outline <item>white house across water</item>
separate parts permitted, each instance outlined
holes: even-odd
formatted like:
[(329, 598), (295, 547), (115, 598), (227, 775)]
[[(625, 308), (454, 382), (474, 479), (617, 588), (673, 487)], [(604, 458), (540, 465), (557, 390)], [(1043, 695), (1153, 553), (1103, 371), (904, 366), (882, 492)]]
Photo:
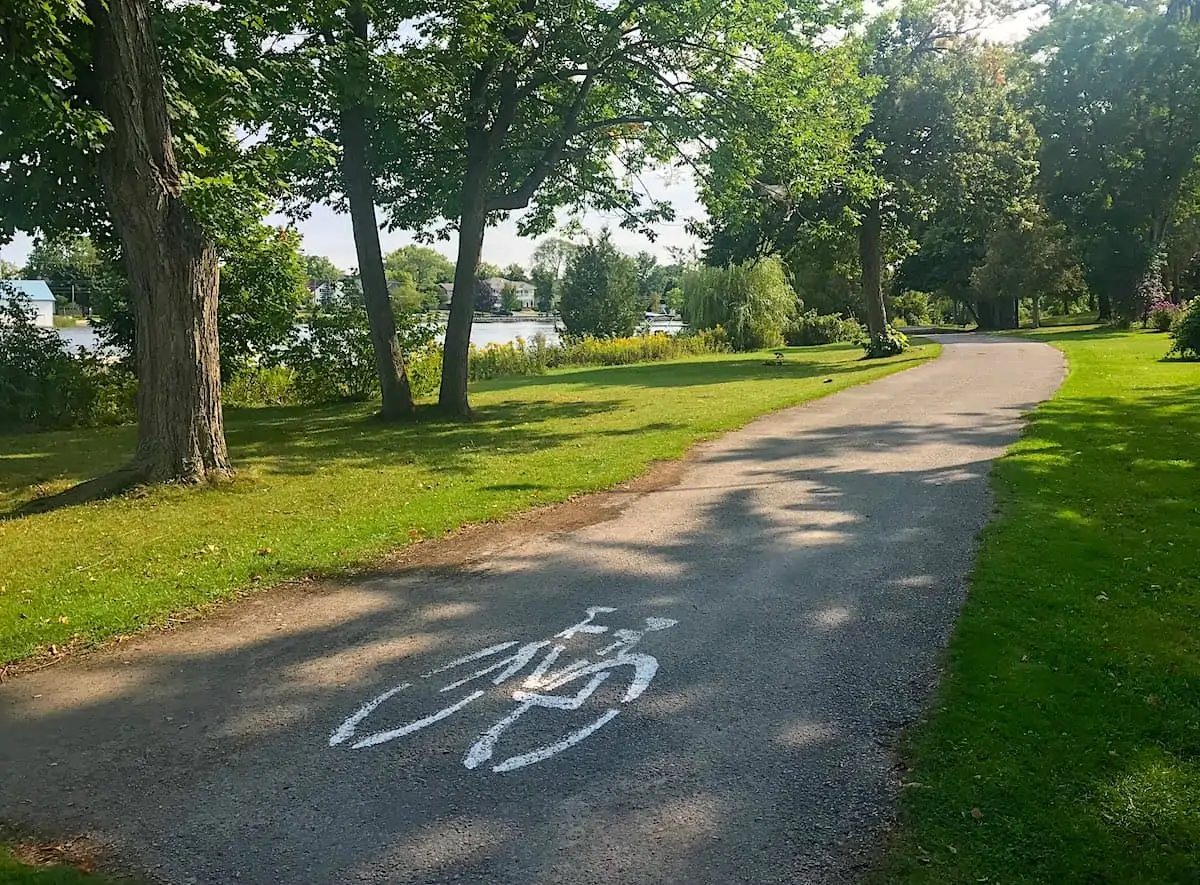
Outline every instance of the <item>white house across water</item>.
[(53, 328), (53, 322), (55, 299), (47, 283), (40, 280), (0, 280), (0, 298), (7, 300), (20, 297), (35, 313), (35, 325), (46, 328)]

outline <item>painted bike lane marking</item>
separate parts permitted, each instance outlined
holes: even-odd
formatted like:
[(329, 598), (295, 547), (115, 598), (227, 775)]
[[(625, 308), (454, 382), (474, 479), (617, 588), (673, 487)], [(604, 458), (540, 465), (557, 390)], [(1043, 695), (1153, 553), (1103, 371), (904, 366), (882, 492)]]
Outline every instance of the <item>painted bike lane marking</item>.
[[(555, 669), (569, 642), (578, 636), (608, 635), (610, 627), (596, 622), (598, 617), (615, 613), (618, 609), (595, 605), (585, 610), (585, 619), (547, 639), (522, 644), (515, 641), (499, 643), (461, 657), (421, 675), (422, 681), (507, 653), (512, 653), (441, 687), (438, 694), (454, 691), (486, 676), (494, 686), (501, 686), (527, 669), (540, 654), (541, 659), (510, 694), (516, 706), (480, 734), (464, 755), (463, 766), (471, 771), (491, 761), (499, 741), (526, 713), (536, 710), (578, 711), (617, 671), (628, 667), (629, 683), (618, 705), (632, 703), (648, 689), (659, 668), (656, 656), (634, 650), (646, 635), (675, 627), (679, 622), (668, 618), (646, 618), (639, 629), (621, 628), (611, 634), (613, 641), (587, 658), (579, 658)], [(491, 765), (492, 772), (504, 773), (545, 761), (592, 736), (620, 714), (620, 706), (606, 708), (594, 720), (560, 738)], [(436, 712), (394, 728), (380, 730), (355, 740), (348, 749), (359, 750), (378, 746), (415, 733), (455, 715), (486, 694), (486, 689), (476, 689)], [(339, 747), (355, 738), (361, 725), (390, 700), (414, 685), (405, 681), (365, 703), (330, 735), (329, 748)], [(587, 679), (573, 695), (552, 693)]]

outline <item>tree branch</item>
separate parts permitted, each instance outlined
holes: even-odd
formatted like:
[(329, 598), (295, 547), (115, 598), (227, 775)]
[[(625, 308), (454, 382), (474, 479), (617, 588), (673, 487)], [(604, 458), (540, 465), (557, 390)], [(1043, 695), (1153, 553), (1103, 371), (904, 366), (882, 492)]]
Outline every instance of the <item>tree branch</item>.
[(533, 196), (558, 163), (571, 139), (579, 133), (578, 122), (594, 84), (594, 74), (590, 72), (581, 83), (572, 104), (565, 114), (559, 134), (544, 151), (542, 157), (519, 187), (509, 193), (497, 195), (488, 201), (488, 211), (506, 211), (526, 208)]

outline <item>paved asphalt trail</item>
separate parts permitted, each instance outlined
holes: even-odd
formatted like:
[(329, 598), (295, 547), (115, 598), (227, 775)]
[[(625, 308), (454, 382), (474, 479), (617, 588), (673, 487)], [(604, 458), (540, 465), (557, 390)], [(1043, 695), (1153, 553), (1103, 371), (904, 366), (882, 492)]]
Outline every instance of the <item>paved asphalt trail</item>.
[[(989, 513), (988, 463), (1017, 438), (1024, 413), (1052, 394), (1064, 374), (1061, 355), (1043, 344), (955, 336), (939, 361), (761, 420), (700, 449), (674, 487), (632, 496), (611, 519), (564, 534), (528, 537), (454, 569), (377, 575), (332, 592), (267, 594), (208, 622), (15, 680), (0, 688), (0, 818), (46, 834), (86, 834), (126, 860), (171, 883), (487, 882), (492, 883), (818, 883), (850, 881), (888, 820), (896, 781), (889, 745), (930, 694), (936, 661), (960, 604), (976, 538)], [(496, 687), (504, 667), (444, 692), (438, 689), (511, 656), (524, 644), (422, 679), (422, 674), (495, 644), (548, 640), (602, 606), (589, 628), (530, 650), (529, 664)], [(577, 660), (614, 663), (558, 685), (526, 681), (556, 644), (566, 648), (545, 674)], [(546, 760), (519, 767), (539, 750), (593, 726), (609, 709), (619, 712), (594, 733)], [(429, 726), (381, 743), (384, 734), (461, 703), (478, 690), (484, 694)], [(577, 710), (533, 704), (502, 730), (522, 698), (583, 698)], [(409, 682), (359, 722), (343, 723), (368, 701)]]

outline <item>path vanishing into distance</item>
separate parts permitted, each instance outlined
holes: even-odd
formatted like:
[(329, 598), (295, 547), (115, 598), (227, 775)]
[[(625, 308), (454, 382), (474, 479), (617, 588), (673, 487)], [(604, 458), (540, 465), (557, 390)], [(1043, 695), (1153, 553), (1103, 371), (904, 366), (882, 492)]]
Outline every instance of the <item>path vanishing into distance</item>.
[(773, 415), (699, 448), (666, 480), (565, 505), (558, 517), (537, 517), (423, 546), (419, 557), (347, 583), (267, 592), (201, 622), (12, 680), (0, 687), (0, 819), (46, 839), (82, 836), (123, 864), (170, 883), (688, 883), (832, 883), (853, 881), (879, 845), (898, 785), (891, 746), (928, 700), (990, 506), (989, 465), (1020, 433), (1024, 414), (1053, 394), (1065, 372), (1059, 351), (1030, 341), (946, 336), (944, 354), (934, 362)]

